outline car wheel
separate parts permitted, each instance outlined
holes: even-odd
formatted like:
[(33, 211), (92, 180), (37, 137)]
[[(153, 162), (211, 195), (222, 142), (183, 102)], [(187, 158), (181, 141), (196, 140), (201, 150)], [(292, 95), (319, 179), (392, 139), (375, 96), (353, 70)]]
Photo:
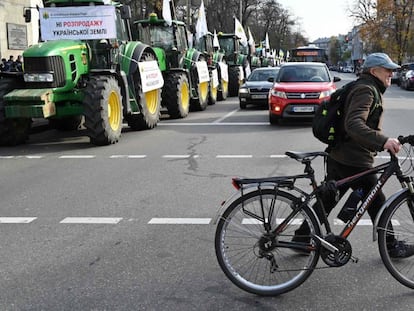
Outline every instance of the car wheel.
[(242, 102), (239, 103), (240, 109), (246, 109), (247, 105), (246, 103)]

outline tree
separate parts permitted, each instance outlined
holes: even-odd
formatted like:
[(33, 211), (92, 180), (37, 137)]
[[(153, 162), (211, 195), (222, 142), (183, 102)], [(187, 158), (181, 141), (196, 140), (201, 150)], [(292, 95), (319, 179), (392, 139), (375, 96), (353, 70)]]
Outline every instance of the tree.
[(351, 16), (355, 18), (357, 22), (361, 23), (360, 32), (361, 37), (365, 42), (366, 52), (374, 52), (383, 51), (388, 53), (391, 57), (396, 58), (400, 64), (406, 56), (410, 38), (412, 38), (411, 31), (411, 23), (413, 16), (414, 0), (357, 0), (351, 12)]

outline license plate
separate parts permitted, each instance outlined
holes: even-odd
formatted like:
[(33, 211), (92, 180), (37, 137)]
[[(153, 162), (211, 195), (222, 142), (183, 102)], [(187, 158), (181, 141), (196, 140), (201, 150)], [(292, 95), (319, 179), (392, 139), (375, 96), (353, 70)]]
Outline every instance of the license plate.
[(266, 99), (267, 97), (267, 95), (265, 94), (261, 95), (253, 95), (251, 96), (253, 100), (254, 99)]
[(293, 112), (314, 112), (314, 107), (312, 106), (294, 106), (293, 108)]

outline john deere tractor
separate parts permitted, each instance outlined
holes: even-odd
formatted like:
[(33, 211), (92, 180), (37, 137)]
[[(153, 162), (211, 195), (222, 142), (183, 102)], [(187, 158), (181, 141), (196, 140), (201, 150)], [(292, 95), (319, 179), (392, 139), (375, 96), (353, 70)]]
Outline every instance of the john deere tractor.
[[(23, 52), (24, 70), (22, 74), (10, 74), (2, 73), (0, 79), (0, 145), (13, 145), (23, 143), (27, 140), (32, 118), (47, 118), (54, 127), (63, 130), (77, 129), (83, 119), (91, 144), (104, 145), (115, 143), (119, 140), (124, 120), (134, 130), (149, 129), (156, 126), (160, 116), (161, 94), (163, 79), (156, 60), (156, 54), (151, 47), (140, 42), (132, 41), (129, 21), (131, 14), (129, 6), (118, 3), (106, 5), (103, 0), (44, 0), (44, 7), (39, 9), (41, 43), (32, 46)], [(31, 9), (27, 8), (24, 13), (27, 23), (31, 18)]]
[(210, 74), (210, 90), (209, 103), (210, 105), (214, 104), (216, 100), (225, 100), (228, 95), (228, 68), (225, 57), (223, 51), (218, 50), (213, 47), (213, 34), (209, 32), (203, 36), (195, 42), (195, 46), (197, 50), (201, 51), (206, 58)]
[(203, 54), (194, 48), (189, 48), (186, 25), (182, 21), (172, 20), (171, 25), (162, 18), (161, 12), (155, 12), (150, 14), (149, 18), (145, 20), (140, 20), (135, 22), (134, 33), (138, 39), (152, 47), (157, 55), (159, 65), (163, 75), (164, 81), (164, 86), (162, 92), (162, 106), (166, 108), (171, 118), (182, 118), (186, 117), (191, 109), (196, 111), (205, 110), (208, 104), (209, 88), (209, 82), (210, 78), (206, 60)]
[(229, 96), (237, 96), (240, 85), (243, 83), (243, 79), (249, 74), (250, 68), (248, 57), (247, 55), (242, 53), (241, 48), (240, 39), (234, 34), (226, 34), (219, 32), (218, 37), (221, 50), (225, 53), (225, 57), (228, 65), (229, 79)]

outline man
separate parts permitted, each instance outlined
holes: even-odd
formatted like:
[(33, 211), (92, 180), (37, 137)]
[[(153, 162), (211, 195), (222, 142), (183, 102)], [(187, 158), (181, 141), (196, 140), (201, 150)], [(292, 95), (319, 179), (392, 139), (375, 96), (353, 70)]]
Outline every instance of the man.
[[(327, 180), (338, 180), (366, 170), (372, 167), (376, 153), (380, 151), (387, 150), (394, 154), (399, 152), (401, 145), (397, 139), (386, 136), (381, 129), (381, 124), (383, 112), (383, 94), (390, 85), (393, 71), (401, 66), (395, 64), (385, 53), (373, 53), (368, 56), (362, 68), (358, 83), (354, 85), (348, 94), (346, 101), (344, 115), (344, 128), (347, 136), (330, 150), (327, 162)], [(391, 234), (387, 240), (390, 257), (408, 257), (414, 254), (414, 246), (408, 245), (401, 241), (396, 241)], [(353, 190), (362, 190), (363, 195), (367, 194), (377, 181), (377, 176), (369, 175), (360, 182), (352, 185)], [(385, 196), (381, 190), (368, 210), (368, 214), (373, 222), (382, 205), (385, 201)], [(309, 228), (306, 223), (295, 232), (294, 241), (308, 241)], [(332, 196), (323, 201), (327, 214), (335, 207), (336, 201)], [(340, 197), (349, 189), (340, 188)]]

